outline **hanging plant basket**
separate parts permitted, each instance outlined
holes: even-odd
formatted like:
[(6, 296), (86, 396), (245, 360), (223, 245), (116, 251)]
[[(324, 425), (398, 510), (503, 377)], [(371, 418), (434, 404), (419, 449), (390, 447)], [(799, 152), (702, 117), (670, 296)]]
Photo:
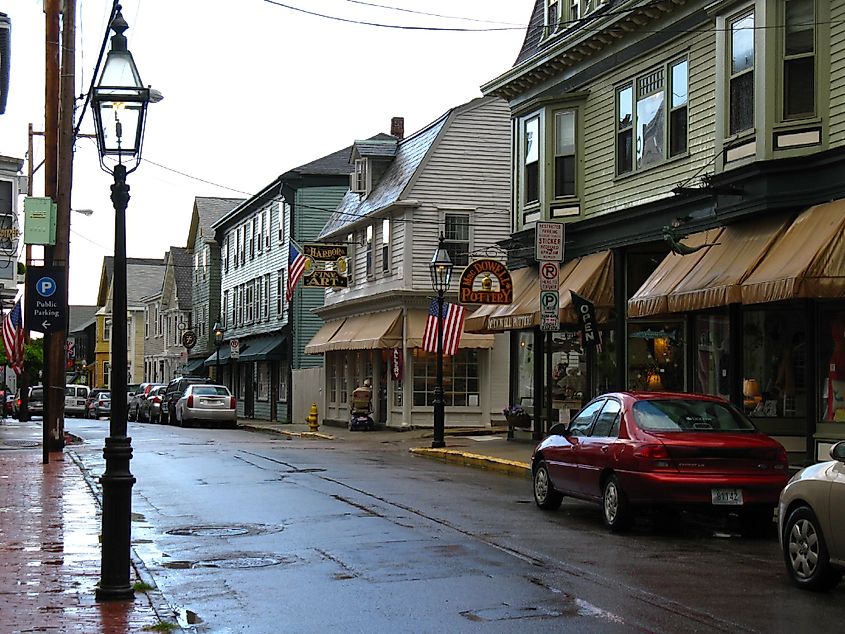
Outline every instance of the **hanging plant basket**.
[(531, 424), (531, 417), (525, 413), (520, 414), (506, 415), (507, 424), (511, 427), (530, 428)]

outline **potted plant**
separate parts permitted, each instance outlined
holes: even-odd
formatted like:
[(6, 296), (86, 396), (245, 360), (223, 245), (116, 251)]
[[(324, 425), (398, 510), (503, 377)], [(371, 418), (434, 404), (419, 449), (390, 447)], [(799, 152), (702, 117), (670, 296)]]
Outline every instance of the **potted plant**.
[(503, 413), (510, 427), (518, 427), (525, 428), (530, 427), (531, 418), (522, 405), (510, 405), (503, 409)]

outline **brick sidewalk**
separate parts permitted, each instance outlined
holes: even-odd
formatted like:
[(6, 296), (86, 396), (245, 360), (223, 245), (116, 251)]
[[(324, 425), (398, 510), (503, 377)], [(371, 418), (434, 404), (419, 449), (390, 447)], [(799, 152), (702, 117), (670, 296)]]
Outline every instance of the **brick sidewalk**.
[[(101, 549), (98, 542), (101, 529), (100, 509), (79, 468), (68, 454), (56, 453), (50, 455), (50, 464), (43, 465), (41, 448), (20, 441), (21, 449), (9, 440), (0, 444), (0, 632), (72, 632), (113, 634), (142, 631), (160, 622), (147, 594), (137, 591), (134, 601), (97, 603), (93, 594), (99, 581)], [(137, 581), (136, 571), (132, 570), (131, 582)]]

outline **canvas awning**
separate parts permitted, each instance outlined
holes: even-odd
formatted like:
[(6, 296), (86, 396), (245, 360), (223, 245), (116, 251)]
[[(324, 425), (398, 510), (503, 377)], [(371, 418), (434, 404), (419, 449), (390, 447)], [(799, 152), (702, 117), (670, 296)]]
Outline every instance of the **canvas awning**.
[[(329, 340), (324, 343), (315, 343), (313, 338), (306, 348), (306, 352), (310, 354), (317, 354), (328, 351), (335, 350), (385, 349), (401, 346), (402, 336), (402, 312), (398, 309), (381, 312), (357, 315), (346, 318)], [(326, 334), (321, 330), (316, 334), (322, 337)]]
[[(697, 265), (707, 252), (709, 247), (683, 256), (673, 253), (668, 254), (636, 292), (628, 301), (628, 317), (635, 318), (668, 313), (668, 296), (675, 288)], [(694, 234), (685, 239), (684, 244), (690, 247), (696, 247), (704, 244), (718, 242), (722, 229), (715, 229)]]
[(771, 217), (738, 223), (724, 228), (714, 246), (707, 248), (695, 267), (683, 278), (667, 296), (668, 311), (672, 313), (692, 311), (725, 306), (742, 301), (741, 285), (766, 255), (775, 241), (788, 225), (790, 218), (782, 213)]
[[(560, 305), (559, 315), (562, 324), (578, 324), (577, 316), (572, 306), (570, 290), (593, 302), (597, 309), (605, 314), (613, 307), (613, 253), (608, 250), (574, 259), (561, 266), (559, 279)], [(531, 328), (540, 324), (540, 288), (537, 269), (531, 267), (514, 271), (514, 302), (507, 306), (498, 306), (493, 310), (486, 310), (480, 316), (477, 312), (465, 323), (465, 331), (480, 332), (499, 332)], [(521, 271), (526, 271), (517, 278), (516, 274)], [(489, 307), (482, 307), (480, 311)]]
[(306, 354), (320, 354), (324, 351), (324, 347), (331, 339), (344, 323), (346, 319), (338, 319), (326, 322), (318, 331), (306, 346), (304, 350)]
[(761, 262), (742, 284), (741, 294), (744, 305), (801, 298), (840, 298), (845, 296), (845, 199), (809, 208), (798, 216), (786, 230), (779, 236)]
[[(406, 347), (411, 348), (418, 347), (422, 347), (423, 337), (428, 316), (428, 312), (423, 310), (412, 310), (408, 310), (408, 332), (406, 342)], [(477, 348), (488, 349), (494, 347), (495, 339), (494, 335), (467, 333), (464, 327), (464, 331), (461, 336), (458, 347), (461, 348)]]
[[(240, 340), (238, 362), (250, 362), (280, 359), (286, 357), (285, 342), (286, 337), (280, 334), (259, 336)], [(228, 342), (224, 342), (219, 349), (220, 364), (229, 364), (231, 357), (231, 349)], [(214, 366), (217, 362), (217, 350), (204, 360), (203, 365), (208, 366)]]
[[(188, 360), (185, 366), (184, 372), (189, 375), (193, 374), (199, 370), (204, 366), (205, 359), (201, 358), (195, 358)], [(221, 362), (222, 360), (222, 349), (221, 351)], [(215, 354), (215, 360), (216, 358), (216, 352)]]

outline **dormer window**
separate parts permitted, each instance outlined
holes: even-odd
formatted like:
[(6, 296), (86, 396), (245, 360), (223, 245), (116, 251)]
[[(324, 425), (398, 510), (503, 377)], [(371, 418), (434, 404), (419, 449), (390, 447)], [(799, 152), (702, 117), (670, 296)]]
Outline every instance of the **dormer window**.
[(354, 170), (350, 175), (350, 190), (354, 193), (365, 194), (369, 191), (370, 183), (370, 174), (368, 160), (365, 158), (359, 158), (354, 160)]
[(560, 25), (560, 0), (547, 0), (546, 15), (546, 35), (548, 36), (557, 31)]

